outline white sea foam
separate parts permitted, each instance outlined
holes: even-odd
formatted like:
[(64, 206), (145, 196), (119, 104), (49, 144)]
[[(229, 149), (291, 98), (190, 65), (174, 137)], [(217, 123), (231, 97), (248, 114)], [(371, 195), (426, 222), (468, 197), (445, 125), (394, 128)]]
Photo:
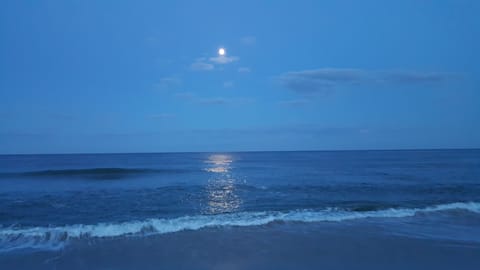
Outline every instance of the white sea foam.
[(141, 221), (135, 221), (119, 223), (101, 223), (93, 225), (87, 225), (81, 224), (53, 227), (9, 228), (0, 228), (0, 251), (4, 252), (24, 248), (58, 249), (63, 247), (69, 240), (83, 238), (95, 238), (112, 237), (171, 233), (186, 230), (196, 230), (208, 227), (235, 226), (255, 226), (268, 224), (275, 221), (296, 222), (338, 222), (348, 220), (368, 218), (393, 218), (410, 217), (420, 213), (454, 210), (457, 209), (480, 213), (480, 202), (459, 202), (432, 206), (424, 208), (404, 208), (357, 212), (331, 208), (320, 210), (299, 210), (284, 212), (271, 211), (267, 212), (244, 212), (216, 215), (209, 215), (187, 216), (170, 219), (160, 219), (154, 218)]

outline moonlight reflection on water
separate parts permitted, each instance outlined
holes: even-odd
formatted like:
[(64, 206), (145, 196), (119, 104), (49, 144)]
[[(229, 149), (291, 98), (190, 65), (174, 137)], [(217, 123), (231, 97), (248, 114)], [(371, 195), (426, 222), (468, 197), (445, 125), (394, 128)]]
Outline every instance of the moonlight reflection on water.
[(232, 166), (233, 160), (231, 156), (223, 154), (211, 155), (205, 162), (207, 164), (206, 171), (212, 173), (212, 177), (208, 180), (207, 189), (208, 202), (206, 207), (205, 212), (211, 214), (216, 214), (232, 212), (239, 208), (242, 202), (240, 198), (236, 193), (236, 181), (230, 173)]

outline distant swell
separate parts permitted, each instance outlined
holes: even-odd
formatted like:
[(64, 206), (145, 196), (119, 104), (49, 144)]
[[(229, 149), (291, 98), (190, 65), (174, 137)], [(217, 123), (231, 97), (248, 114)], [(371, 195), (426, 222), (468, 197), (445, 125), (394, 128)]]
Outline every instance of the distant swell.
[(0, 178), (14, 177), (43, 178), (51, 178), (60, 177), (64, 178), (71, 177), (82, 177), (89, 178), (108, 179), (112, 179), (128, 177), (139, 175), (151, 174), (170, 173), (179, 173), (185, 170), (165, 169), (153, 169), (131, 168), (87, 168), (85, 169), (69, 169), (47, 170), (35, 171), (12, 173), (1, 173)]
[(197, 230), (208, 227), (231, 226), (255, 226), (268, 224), (274, 222), (338, 222), (348, 220), (371, 218), (398, 218), (414, 216), (418, 213), (424, 213), (453, 210), (458, 209), (473, 212), (480, 214), (480, 202), (459, 202), (457, 203), (444, 204), (423, 208), (402, 208), (396, 209), (392, 208), (383, 210), (355, 212), (334, 208), (329, 208), (322, 210), (299, 210), (284, 212), (273, 211), (269, 212), (245, 212), (217, 215), (207, 215), (187, 216), (171, 219), (158, 219), (154, 218), (142, 221), (135, 221), (119, 223), (101, 223), (94, 225), (86, 225), (80, 224), (55, 227), (11, 228), (0, 228), (0, 251), (5, 252), (18, 249), (30, 248), (35, 249), (61, 249), (70, 239), (113, 237), (171, 233), (186, 230)]

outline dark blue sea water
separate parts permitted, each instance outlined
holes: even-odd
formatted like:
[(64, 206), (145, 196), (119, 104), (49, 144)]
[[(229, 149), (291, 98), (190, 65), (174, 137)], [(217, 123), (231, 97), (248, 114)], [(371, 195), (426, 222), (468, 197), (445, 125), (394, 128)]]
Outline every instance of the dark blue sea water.
[(283, 228), (290, 231), (315, 226), (348, 226), (354, 230), (370, 223), (388, 237), (461, 243), (476, 248), (480, 248), (480, 150), (417, 150), (413, 151), (353, 151), (285, 152), (199, 153), (39, 155), (0, 155), (0, 253), (3, 258), (41, 252), (63, 252), (74, 249), (82, 242), (99, 247), (111, 240), (134, 239), (145, 241), (163, 235), (231, 229), (244, 230)]

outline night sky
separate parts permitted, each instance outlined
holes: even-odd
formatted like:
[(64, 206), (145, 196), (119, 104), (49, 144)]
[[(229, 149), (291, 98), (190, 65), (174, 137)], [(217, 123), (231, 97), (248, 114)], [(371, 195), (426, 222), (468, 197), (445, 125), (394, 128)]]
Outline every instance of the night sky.
[[(0, 2), (0, 154), (31, 153), (80, 153), (129, 152), (377, 149), (457, 148), (480, 148), (480, 1), (234, 1), (94, 1), (6, 1)], [(225, 48), (225, 55), (218, 55), (219, 48)]]

